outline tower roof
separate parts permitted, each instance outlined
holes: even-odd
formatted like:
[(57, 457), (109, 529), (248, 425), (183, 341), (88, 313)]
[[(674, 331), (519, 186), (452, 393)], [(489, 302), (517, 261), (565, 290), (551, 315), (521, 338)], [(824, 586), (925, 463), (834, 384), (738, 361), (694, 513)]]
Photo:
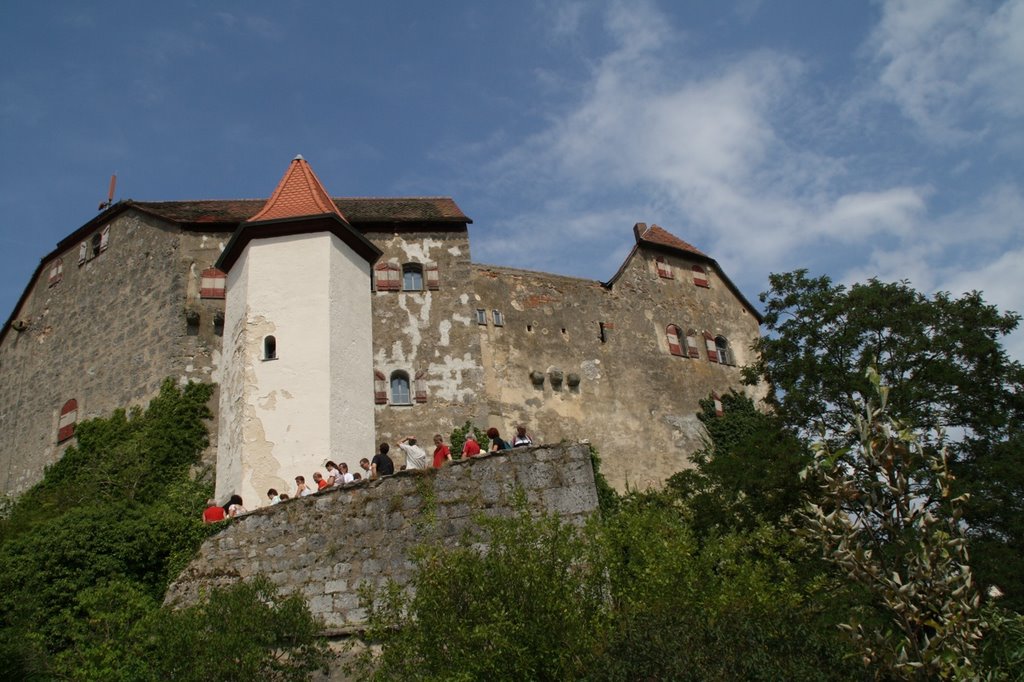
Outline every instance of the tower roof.
[(308, 163), (300, 154), (294, 158), (271, 196), (260, 211), (249, 218), (247, 222), (257, 222), (332, 214), (346, 222), (345, 218), (329, 195)]

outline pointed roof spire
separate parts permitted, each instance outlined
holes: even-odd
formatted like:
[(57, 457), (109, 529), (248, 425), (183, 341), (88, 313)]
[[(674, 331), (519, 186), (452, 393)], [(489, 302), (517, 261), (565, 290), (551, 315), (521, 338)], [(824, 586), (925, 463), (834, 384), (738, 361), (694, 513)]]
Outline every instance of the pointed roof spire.
[(292, 161), (271, 197), (257, 214), (249, 218), (247, 222), (257, 222), (332, 214), (348, 222), (330, 197), (306, 160), (299, 154)]

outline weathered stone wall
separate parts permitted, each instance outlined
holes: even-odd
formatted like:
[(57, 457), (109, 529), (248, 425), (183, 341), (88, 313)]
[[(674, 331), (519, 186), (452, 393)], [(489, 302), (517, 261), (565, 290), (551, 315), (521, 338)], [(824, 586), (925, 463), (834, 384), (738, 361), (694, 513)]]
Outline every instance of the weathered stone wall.
[[(9, 330), (0, 347), (0, 435), (0, 491), (17, 494), (41, 479), (44, 467), (57, 460), (69, 442), (57, 444), (60, 408), (71, 398), (78, 402), (77, 421), (108, 414), (118, 407), (143, 404), (156, 393), (164, 377), (215, 381), (221, 340), (213, 328), (213, 311), (223, 302), (198, 302), (198, 272), (213, 263), (219, 252), (219, 235), (183, 232), (177, 226), (131, 209), (110, 219), (108, 248), (79, 266), (77, 241), (61, 254), (64, 273), (59, 283), (49, 285), (49, 261), (30, 288), (14, 318), (28, 322), (24, 331)], [(198, 324), (189, 326), (184, 312), (189, 304), (200, 314)], [(83, 239), (88, 241), (105, 226), (99, 225)]]
[(477, 514), (508, 516), (514, 513), (517, 491), (522, 490), (530, 511), (556, 513), (566, 520), (582, 523), (598, 506), (588, 446), (578, 444), (527, 448), (454, 462), (442, 468), (404, 472), (375, 481), (363, 481), (262, 509), (230, 521), (223, 531), (205, 541), (197, 557), (168, 589), (166, 603), (178, 605), (193, 604), (203, 591), (263, 574), (285, 591), (296, 591), (306, 599), (313, 613), (324, 618), (328, 630), (342, 632), (357, 630), (365, 622), (366, 612), (359, 607), (358, 589), (365, 583), (381, 586), (391, 579), (405, 585), (412, 576), (411, 550), (421, 542), (454, 544), (475, 527)]
[[(688, 455), (701, 447), (703, 430), (696, 417), (701, 399), (736, 388), (761, 398), (763, 390), (742, 387), (739, 367), (750, 360), (750, 345), (758, 337), (758, 321), (708, 264), (708, 287), (695, 286), (690, 267), (698, 261), (637, 249), (610, 288), (598, 282), (499, 267), (475, 266), (474, 280), (481, 307), (503, 312), (504, 326), (480, 326), (488, 423), (510, 438), (517, 423), (525, 424), (537, 442), (590, 439), (602, 454), (603, 472), (615, 488), (656, 486), (672, 474), (690, 465)], [(670, 355), (665, 330), (671, 324), (727, 337), (735, 355), (735, 366), (709, 361), (704, 338), (699, 336), (699, 358)], [(655, 256), (661, 255), (674, 270), (672, 280), (657, 276)]]
[[(377, 439), (393, 443), (406, 435), (415, 435), (426, 448), (434, 433), (448, 434), (466, 421), (481, 419), (483, 372), (480, 360), (480, 339), (473, 313), (478, 306), (474, 290), (468, 236), (464, 226), (445, 231), (423, 231), (423, 227), (403, 226), (391, 232), (371, 232), (366, 235), (383, 253), (379, 263), (435, 263), (438, 269), (439, 289), (416, 292), (394, 291), (375, 291), (372, 302), (373, 308), (374, 370), (389, 380), (394, 371), (405, 371), (415, 383), (418, 373), (426, 391), (426, 401), (403, 405), (394, 405), (388, 385), (388, 403), (376, 406)], [(354, 470), (358, 458), (348, 463)], [(395, 465), (402, 464), (400, 451)]]

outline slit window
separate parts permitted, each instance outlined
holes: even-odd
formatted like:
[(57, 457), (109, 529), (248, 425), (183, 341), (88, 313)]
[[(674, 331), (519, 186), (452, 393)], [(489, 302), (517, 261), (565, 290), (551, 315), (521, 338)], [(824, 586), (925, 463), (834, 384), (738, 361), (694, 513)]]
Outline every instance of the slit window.
[(391, 403), (398, 405), (406, 405), (411, 404), (410, 382), (408, 373), (401, 371), (396, 371), (392, 373), (390, 381), (391, 393)]
[(478, 325), (487, 325), (487, 313), (485, 309), (476, 309), (476, 320)]
[(264, 338), (264, 353), (263, 360), (273, 360), (277, 359), (277, 355), (276, 338), (271, 335)]

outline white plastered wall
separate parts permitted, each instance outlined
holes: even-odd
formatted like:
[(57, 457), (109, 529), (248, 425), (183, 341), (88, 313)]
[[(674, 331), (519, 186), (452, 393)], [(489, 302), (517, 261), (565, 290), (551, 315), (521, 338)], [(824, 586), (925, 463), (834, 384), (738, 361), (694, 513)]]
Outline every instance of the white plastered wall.
[[(217, 497), (222, 502), (233, 493), (240, 494), (249, 510), (267, 504), (267, 488), (292, 493), (295, 475), (304, 475), (308, 484), (313, 486), (312, 473), (323, 470), (323, 461), (373, 450), (374, 428), (372, 393), (372, 332), (369, 285), (369, 265), (332, 234), (326, 232), (261, 239), (249, 243), (229, 274), (225, 324), (225, 363), (221, 402), (221, 441), (218, 448)], [(276, 338), (277, 359), (263, 359), (264, 340), (268, 334)], [(227, 330), (238, 330), (230, 344)]]

